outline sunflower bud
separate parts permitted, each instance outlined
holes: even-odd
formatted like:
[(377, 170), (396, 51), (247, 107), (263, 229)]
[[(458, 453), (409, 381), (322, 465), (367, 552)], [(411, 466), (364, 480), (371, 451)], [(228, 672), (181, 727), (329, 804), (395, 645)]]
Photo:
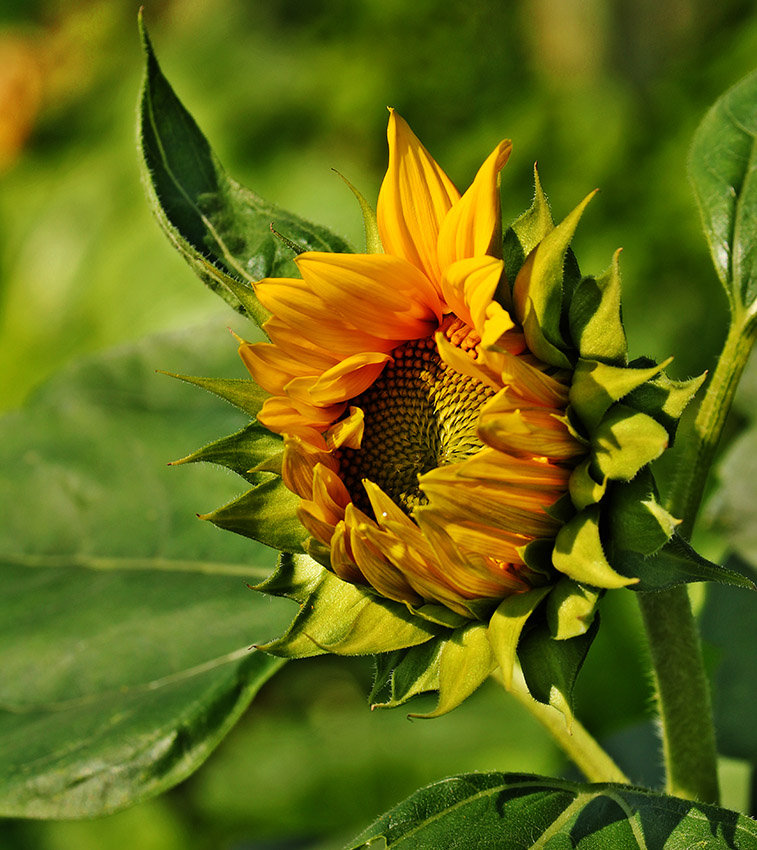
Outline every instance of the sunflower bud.
[[(536, 171), (534, 204), (502, 236), (498, 177), (510, 154), (510, 141), (498, 143), (462, 196), (401, 118), (392, 111), (389, 121), (389, 167), (381, 188), (375, 220), (363, 200), (367, 233), (378, 234), (384, 252), (349, 254), (306, 251), (293, 258), (301, 278), (268, 277), (254, 284), (254, 295), (270, 316), (263, 326), (269, 342), (241, 343), (239, 352), (254, 381), (204, 383), (258, 418), (249, 428), (188, 458), (224, 463), (256, 485), (242, 498), (207, 516), (212, 522), (283, 549), (278, 571), (257, 589), (297, 600), (302, 608), (285, 636), (261, 648), (291, 658), (328, 652), (377, 655), (375, 705), (397, 705), (424, 691), (439, 691), (438, 715), (467, 697), (498, 665), (507, 684), (518, 658), (532, 695), (569, 713), (571, 687), (598, 626), (595, 608), (605, 589), (659, 589), (686, 581), (730, 577), (698, 557), (674, 533), (678, 521), (661, 506), (649, 465), (671, 444), (680, 415), (704, 378), (674, 382), (652, 361), (629, 362), (621, 318), (618, 254), (601, 277), (582, 277), (569, 245), (591, 194), (555, 226)], [(253, 295), (239, 282), (233, 290), (242, 303)]]

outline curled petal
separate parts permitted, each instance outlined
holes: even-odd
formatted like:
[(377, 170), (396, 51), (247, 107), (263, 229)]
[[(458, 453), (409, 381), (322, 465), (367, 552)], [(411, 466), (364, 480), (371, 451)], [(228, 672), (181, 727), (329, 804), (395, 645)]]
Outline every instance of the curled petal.
[(466, 258), (480, 256), (494, 252), (499, 253), (500, 220), (499, 173), (509, 158), (512, 148), (511, 140), (502, 140), (480, 168), (471, 186), (447, 214), (440, 231), (438, 243), (438, 254), (440, 267), (443, 271), (455, 261)]
[(380, 190), (377, 209), (379, 231), (385, 252), (403, 258), (418, 268), (432, 281), (438, 283), (440, 279), (437, 243), (443, 220), (452, 206), (460, 197), (458, 190), (420, 142), (406, 123), (394, 110), (390, 110), (388, 130), (389, 158), (388, 169)]

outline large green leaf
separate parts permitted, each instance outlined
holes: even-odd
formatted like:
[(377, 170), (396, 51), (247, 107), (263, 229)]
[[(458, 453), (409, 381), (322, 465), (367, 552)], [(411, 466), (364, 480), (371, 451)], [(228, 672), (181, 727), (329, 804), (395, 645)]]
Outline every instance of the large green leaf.
[[(271, 204), (233, 180), (226, 174), (195, 121), (176, 96), (160, 69), (140, 15), (140, 25), (146, 60), (146, 73), (139, 108), (139, 136), (145, 182), (153, 208), (167, 236), (205, 283), (234, 307), (260, 323), (266, 318), (266, 312), (257, 301), (249, 284), (268, 276), (295, 277), (299, 274), (292, 260), (296, 253), (286, 240), (291, 240), (297, 250), (344, 252), (351, 250), (346, 242), (323, 227), (312, 224)], [(281, 240), (274, 235), (272, 228), (286, 238)]]
[(689, 173), (700, 209), (714, 264), (734, 310), (746, 309), (752, 313), (757, 291), (757, 70), (724, 94), (711, 108), (701, 123), (693, 140), (689, 163)]
[(198, 766), (243, 711), (260, 686), (282, 663), (248, 648), (280, 631), (291, 615), (288, 604), (260, 596), (244, 585), (260, 581), (274, 565), (274, 553), (260, 544), (218, 531), (196, 519), (195, 512), (229, 498), (241, 481), (209, 466), (169, 468), (166, 461), (243, 424), (245, 416), (210, 394), (155, 373), (155, 366), (229, 373), (237, 357), (219, 320), (210, 330), (169, 335), (88, 360), (60, 374), (33, 397), (26, 408), (0, 418), (0, 561), (4, 585), (0, 601), (0, 814), (39, 817), (75, 817), (109, 812), (174, 785)]
[(387, 813), (350, 844), (350, 848), (404, 848), (418, 850), (501, 848), (505, 850), (608, 850), (691, 850), (694, 846), (713, 850), (754, 850), (757, 846), (757, 824), (741, 814), (621, 785), (587, 785), (523, 774), (477, 773), (449, 778), (422, 789)]

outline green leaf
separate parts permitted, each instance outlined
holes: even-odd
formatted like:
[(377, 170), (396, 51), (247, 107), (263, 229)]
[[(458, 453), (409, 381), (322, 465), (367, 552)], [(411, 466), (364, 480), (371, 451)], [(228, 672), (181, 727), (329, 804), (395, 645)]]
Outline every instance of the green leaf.
[(157, 63), (147, 32), (140, 16), (140, 25), (146, 61), (146, 73), (139, 108), (139, 138), (145, 184), (154, 210), (167, 236), (204, 282), (232, 306), (260, 324), (268, 315), (258, 302), (249, 284), (266, 277), (298, 277), (292, 250), (271, 232), (272, 227), (304, 250), (342, 252), (351, 250), (346, 243), (323, 227), (314, 225), (265, 201), (227, 176), (194, 120), (176, 96)]
[[(719, 751), (724, 755), (757, 763), (757, 726), (754, 722), (754, 708), (757, 703), (757, 677), (753, 674), (757, 667), (757, 618), (754, 614), (755, 608), (754, 597), (736, 588), (712, 585), (708, 589), (700, 620), (703, 640), (714, 649), (713, 682), (713, 703)], [(754, 579), (756, 573), (742, 560), (735, 556), (725, 564)]]
[(708, 506), (708, 517), (718, 531), (726, 537), (729, 548), (752, 567), (757, 567), (757, 512), (753, 509), (757, 503), (757, 428), (752, 426), (735, 440), (728, 449), (718, 467), (719, 485)]
[(714, 264), (734, 311), (747, 310), (754, 316), (754, 305), (757, 294), (757, 70), (746, 77), (719, 98), (701, 122), (693, 139), (689, 161), (689, 176), (695, 192)]
[(448, 847), (457, 850), (479, 850), (485, 848), (511, 850), (608, 850), (687, 850), (698, 846), (710, 850), (755, 850), (757, 846), (757, 824), (745, 816), (715, 806), (700, 804), (640, 789), (610, 784), (582, 784), (525, 774), (489, 773), (457, 775), (423, 788), (384, 815), (347, 846), (355, 850), (362, 848), (385, 848), (391, 850), (437, 850)]
[(620, 550), (614, 553), (614, 559), (620, 569), (639, 580), (631, 589), (638, 591), (658, 591), (686, 583), (702, 581), (714, 582), (752, 590), (757, 589), (752, 581), (741, 573), (713, 563), (700, 556), (685, 540), (676, 534), (656, 553), (648, 557), (637, 552)]
[(291, 615), (288, 603), (274, 604), (244, 586), (265, 576), (274, 561), (271, 550), (233, 535), (221, 535), (195, 519), (197, 506), (230, 497), (235, 479), (211, 467), (171, 469), (165, 461), (220, 432), (238, 429), (245, 417), (207, 394), (154, 373), (155, 365), (205, 367), (220, 374), (239, 367), (219, 320), (212, 328), (157, 337), (71, 366), (33, 395), (26, 408), (0, 418), (0, 511), (0, 559), (5, 583), (0, 605), (3, 628), (0, 658), (0, 814), (64, 819), (108, 813), (160, 792), (185, 778), (204, 760), (281, 662), (248, 648), (276, 633)]

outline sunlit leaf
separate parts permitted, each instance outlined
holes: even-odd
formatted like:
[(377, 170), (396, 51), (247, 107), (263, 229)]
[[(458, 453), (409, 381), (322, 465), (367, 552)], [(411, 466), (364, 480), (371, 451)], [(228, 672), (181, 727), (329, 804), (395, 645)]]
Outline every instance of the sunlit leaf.
[(4, 585), (0, 601), (0, 814), (13, 816), (80, 817), (112, 811), (164, 790), (190, 774), (207, 756), (247, 706), (259, 687), (283, 662), (248, 648), (280, 631), (291, 615), (290, 605), (265, 598), (245, 586), (259, 581), (273, 568), (274, 552), (247, 539), (218, 532), (195, 517), (196, 510), (230, 497), (243, 481), (210, 466), (169, 468), (165, 462), (216, 434), (238, 429), (245, 417), (213, 396), (154, 372), (154, 366), (205, 367), (220, 374), (241, 369), (219, 321), (209, 332), (197, 330), (150, 339), (129, 348), (89, 359), (59, 375), (32, 398), (26, 408), (0, 418), (0, 556)]
[(420, 790), (379, 819), (351, 844), (350, 848), (398, 848), (418, 850), (501, 848), (540, 850), (654, 850), (689, 850), (693, 847), (705, 847), (709, 850), (752, 850), (757, 847), (757, 825), (747, 817), (713, 806), (703, 805), (631, 787), (610, 784), (588, 785), (524, 774), (478, 773), (449, 778)]
[[(146, 61), (146, 73), (139, 109), (139, 136), (146, 187), (154, 210), (167, 236), (205, 283), (231, 305), (260, 324), (268, 316), (255, 297), (250, 283), (269, 276), (299, 277), (292, 259), (295, 255), (288, 241), (300, 250), (343, 252), (351, 250), (347, 243), (323, 227), (317, 226), (271, 204), (233, 180), (226, 174), (195, 121), (176, 96), (160, 68), (140, 16), (140, 24)], [(277, 238), (273, 229), (285, 238)]]
[(711, 108), (699, 126), (692, 144), (689, 163), (689, 173), (700, 209), (714, 264), (734, 310), (752, 309), (757, 295), (757, 71), (749, 75), (723, 95)]

